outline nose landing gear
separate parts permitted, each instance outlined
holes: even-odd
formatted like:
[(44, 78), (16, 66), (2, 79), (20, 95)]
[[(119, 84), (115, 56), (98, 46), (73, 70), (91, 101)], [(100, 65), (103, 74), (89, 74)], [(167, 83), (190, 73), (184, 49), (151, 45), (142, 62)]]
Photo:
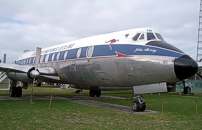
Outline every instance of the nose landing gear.
[(141, 95), (137, 95), (135, 98), (137, 99), (134, 101), (133, 100), (131, 107), (132, 105), (132, 110), (135, 112), (141, 112), (145, 111), (146, 107), (146, 105), (145, 101)]
[(191, 88), (190, 87), (185, 85), (185, 81), (183, 81), (183, 87), (184, 85), (183, 92), (185, 94), (191, 94)]

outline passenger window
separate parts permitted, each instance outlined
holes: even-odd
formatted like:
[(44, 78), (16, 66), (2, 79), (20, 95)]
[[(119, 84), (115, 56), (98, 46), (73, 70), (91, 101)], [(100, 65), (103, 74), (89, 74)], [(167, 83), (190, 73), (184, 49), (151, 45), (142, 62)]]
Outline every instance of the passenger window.
[(139, 39), (140, 33), (137, 33), (133, 38), (134, 41), (137, 41), (138, 37)]
[(147, 40), (152, 40), (156, 39), (153, 33), (147, 33)]
[(64, 61), (67, 57), (68, 53), (68, 51), (65, 51), (64, 56)]
[(49, 54), (47, 54), (45, 58), (45, 62), (48, 62), (49, 56)]
[(35, 56), (33, 59), (33, 65), (35, 62)]
[(92, 56), (94, 50), (94, 46), (89, 46), (86, 51), (86, 57), (89, 58)]
[(27, 63), (27, 59), (25, 59), (25, 66)]
[(54, 61), (55, 57), (55, 53), (53, 53), (52, 57), (52, 61)]
[(144, 34), (142, 34), (139, 39), (140, 40), (144, 40)]
[(80, 58), (81, 53), (81, 49), (80, 47), (77, 51), (77, 58)]
[(30, 62), (30, 64), (33, 64), (34, 57), (31, 57)]
[(28, 62), (25, 64), (29, 64), (29, 62), (30, 58), (28, 58), (26, 62)]
[(57, 53), (56, 61), (58, 61), (59, 60), (60, 52)]
[(44, 55), (41, 55), (40, 59), (40, 63), (44, 62), (43, 61)]

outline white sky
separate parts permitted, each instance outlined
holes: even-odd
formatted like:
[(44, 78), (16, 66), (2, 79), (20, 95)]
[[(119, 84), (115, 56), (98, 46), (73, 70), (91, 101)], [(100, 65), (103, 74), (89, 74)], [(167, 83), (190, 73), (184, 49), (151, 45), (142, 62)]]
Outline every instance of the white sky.
[(140, 27), (150, 27), (160, 32), (167, 42), (177, 47), (189, 55), (196, 60), (198, 33), (198, 24), (199, 16), (200, 0), (73, 0), (0, 0), (0, 59), (3, 59), (3, 54), (7, 54), (7, 62), (11, 62), (16, 60), (21, 55), (24, 50), (35, 50), (37, 46), (42, 47), (47, 47), (65, 42), (99, 34)]

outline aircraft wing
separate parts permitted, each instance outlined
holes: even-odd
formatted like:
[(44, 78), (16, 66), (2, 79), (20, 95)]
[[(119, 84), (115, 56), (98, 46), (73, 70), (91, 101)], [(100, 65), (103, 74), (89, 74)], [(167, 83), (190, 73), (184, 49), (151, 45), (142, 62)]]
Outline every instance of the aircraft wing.
[(0, 63), (0, 71), (7, 72), (17, 72), (24, 73), (22, 72), (26, 73), (31, 69), (35, 68), (32, 66), (24, 65), (10, 64), (4, 63)]
[[(35, 67), (34, 66), (26, 65), (9, 64), (6, 63), (0, 63), (0, 71), (2, 71), (8, 74), (8, 78), (9, 76), (10, 71), (12, 73), (16, 73), (16, 75), (20, 73), (24, 73), (30, 75), (30, 74), (34, 69), (35, 71)], [(37, 70), (40, 74), (39, 79), (41, 79), (42, 81), (46, 80), (44, 81), (55, 81), (59, 82), (60, 79), (57, 73), (53, 67), (46, 67), (42, 68), (37, 68)]]

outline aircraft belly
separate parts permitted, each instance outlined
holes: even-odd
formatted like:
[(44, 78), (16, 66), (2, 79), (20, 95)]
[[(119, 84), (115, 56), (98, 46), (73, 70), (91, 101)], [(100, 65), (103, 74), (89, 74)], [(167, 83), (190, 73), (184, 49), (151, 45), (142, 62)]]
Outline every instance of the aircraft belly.
[(113, 86), (120, 87), (127, 86), (127, 87), (146, 84), (164, 82), (171, 82), (169, 83), (175, 82), (175, 78), (173, 62), (173, 58), (156, 56), (157, 57), (149, 56), (151, 57), (145, 56), (135, 56), (131, 57), (108, 58), (79, 60), (67, 62), (60, 63), (60, 72), (58, 73), (61, 78), (61, 82), (72, 84), (80, 85), (95, 86)]

